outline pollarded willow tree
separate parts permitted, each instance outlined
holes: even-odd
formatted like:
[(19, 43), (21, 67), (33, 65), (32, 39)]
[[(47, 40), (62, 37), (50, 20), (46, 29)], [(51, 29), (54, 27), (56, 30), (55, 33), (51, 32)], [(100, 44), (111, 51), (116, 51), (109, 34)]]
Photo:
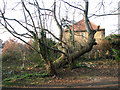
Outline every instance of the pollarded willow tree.
[[(13, 7), (11, 12), (13, 11), (18, 11), (18, 6), (21, 13), (19, 17), (11, 18), (8, 16), (6, 16), (7, 11), (6, 10), (6, 4), (4, 0), (4, 4), (3, 9), (0, 10), (0, 17), (1, 21), (0, 24), (10, 33), (15, 37), (19, 39), (28, 45), (38, 53), (42, 59), (46, 64), (45, 65), (47, 72), (51, 75), (56, 75), (56, 69), (63, 66), (67, 63), (71, 65), (72, 68), (74, 65), (73, 61), (75, 60), (82, 55), (90, 51), (94, 45), (98, 44), (95, 42), (94, 35), (96, 33), (95, 30), (92, 29), (91, 24), (89, 20), (88, 13), (89, 8), (89, 4), (88, 0), (83, 0), (83, 1), (82, 5), (79, 5), (78, 7), (69, 3), (65, 1), (61, 0), (56, 1), (56, 0), (53, 1), (53, 5), (49, 8), (45, 8), (44, 3), (43, 1), (39, 0), (21, 0), (21, 1), (17, 3), (17, 4), (14, 8)], [(71, 13), (73, 10), (74, 14), (76, 14), (75, 11), (82, 13), (81, 15), (83, 15), (84, 19), (85, 26), (88, 33), (88, 37), (86, 43), (82, 47), (75, 45), (74, 40), (74, 27), (72, 31), (69, 33), (73, 36), (69, 38), (73, 39), (72, 40), (72, 46), (68, 43), (65, 41), (63, 36), (65, 27), (67, 27), (69, 30), (69, 25), (66, 23), (64, 22), (73, 22), (72, 25), (74, 25), (74, 18), (70, 21), (71, 20), (68, 20), (70, 15), (67, 15), (65, 14), (70, 11), (68, 10), (65, 12), (64, 9), (60, 9), (64, 6), (66, 9), (70, 8)], [(31, 38), (35, 40), (36, 41), (39, 48), (40, 49), (37, 49), (25, 41), (24, 38)], [(49, 41), (48, 43), (48, 38), (50, 38), (50, 37), (54, 38), (57, 43), (51, 45)], [(58, 52), (60, 54), (59, 57), (53, 58), (52, 59), (53, 54)], [(59, 32), (59, 36), (58, 37), (52, 32), (54, 31)], [(62, 17), (61, 14), (64, 14), (65, 16), (66, 17)], [(57, 28), (51, 28), (54, 27), (57, 26)], [(55, 52), (53, 53), (51, 55), (51, 52)], [(75, 15), (72, 16), (76, 17), (75, 16)]]

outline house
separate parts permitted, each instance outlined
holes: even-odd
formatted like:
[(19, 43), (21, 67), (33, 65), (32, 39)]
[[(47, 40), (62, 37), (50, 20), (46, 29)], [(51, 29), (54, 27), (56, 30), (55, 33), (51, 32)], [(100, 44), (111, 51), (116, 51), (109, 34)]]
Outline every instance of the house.
[[(85, 26), (84, 19), (81, 20), (73, 25), (71, 26), (70, 24), (69, 28), (71, 29), (66, 28), (64, 31), (63, 38), (63, 41), (64, 39), (67, 43), (68, 42), (70, 41), (71, 33), (68, 31), (71, 30), (74, 36), (71, 37), (73, 37), (72, 40), (73, 38), (75, 42), (79, 43), (83, 43), (87, 40), (88, 36), (88, 33)], [(97, 30), (97, 31), (94, 37), (95, 38), (97, 42), (103, 38), (105, 37), (105, 28), (101, 28), (101, 26), (98, 31), (98, 26), (91, 22), (91, 27), (92, 25), (93, 30)], [(74, 32), (73, 30), (74, 27)]]

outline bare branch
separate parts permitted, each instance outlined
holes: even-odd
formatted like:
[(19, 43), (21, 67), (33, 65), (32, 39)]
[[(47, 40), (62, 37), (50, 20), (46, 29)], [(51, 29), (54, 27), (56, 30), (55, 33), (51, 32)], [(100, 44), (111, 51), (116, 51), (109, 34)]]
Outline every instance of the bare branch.
[(16, 32), (11, 32), (22, 37), (29, 38), (31, 38), (34, 37), (29, 34), (28, 33), (20, 34)]
[(43, 28), (41, 17), (40, 12), (39, 5), (37, 1), (36, 2), (37, 6), (36, 4), (37, 8), (39, 17), (39, 20), (41, 28)]
[(80, 10), (84, 12), (84, 10), (80, 8), (70, 4), (67, 2), (63, 0), (60, 0), (72, 7)]
[[(40, 52), (28, 43), (19, 37), (14, 34), (16, 34), (20, 36), (23, 36), (27, 34), (28, 33), (24, 34), (19, 34), (16, 32), (15, 31), (13, 27), (5, 20), (4, 15), (2, 17), (4, 20), (6, 24), (5, 25), (1, 23), (2, 27), (3, 25), (5, 29), (6, 28), (9, 33), (10, 33), (15, 37), (19, 39), (28, 45), (34, 50), (38, 53), (40, 53)], [(55, 51), (59, 52), (65, 55), (66, 57), (67, 55), (67, 54), (60, 50), (50, 47), (45, 44), (44, 43), (44, 46), (48, 47), (47, 48), (52, 50)], [(11, 31), (7, 26), (7, 25), (11, 27), (14, 31), (14, 32)], [(41, 44), (42, 46), (43, 44), (42, 42)], [(48, 30), (47, 29), (47, 31), (48, 31)]]
[(6, 4), (4, 0), (2, 0), (4, 5), (3, 10), (3, 14), (5, 14)]
[(47, 11), (54, 12), (52, 10), (43, 8), (38, 7), (37, 4), (34, 3), (34, 4), (30, 2), (28, 3), (34, 6), (35, 6), (41, 10), (45, 10)]
[(34, 29), (36, 34), (36, 38), (38, 38), (38, 34), (36, 28), (35, 29), (35, 24), (31, 14), (27, 8), (26, 7), (23, 0), (21, 0), (23, 6), (29, 15), (31, 19)]
[(63, 35), (63, 32), (62, 27), (59, 23), (56, 16), (56, 0), (54, 2), (54, 9), (53, 13), (55, 21), (60, 31), (59, 38), (62, 42)]
[[(13, 27), (7, 22), (5, 18), (4, 19), (5, 23), (6, 21), (6, 27), (8, 25), (13, 31), (10, 32), (15, 34), (26, 38), (32, 38), (32, 36), (31, 35), (27, 33), (21, 34), (17, 33)], [(4, 25), (4, 27), (5, 27), (5, 26)], [(28, 37), (28, 36), (29, 36), (30, 37)]]
[(94, 14), (88, 17), (90, 18), (94, 16), (99, 17), (104, 16), (115, 15), (120, 15), (120, 13), (115, 13), (111, 14), (102, 14), (100, 15)]
[(86, 28), (88, 33), (90, 34), (91, 30), (88, 22), (89, 22), (88, 15), (88, 2), (85, 2), (85, 6), (84, 17)]
[[(55, 36), (52, 32), (47, 29), (42, 29), (48, 32), (50, 34), (56, 39), (64, 44), (68, 46), (67, 43), (66, 43), (62, 40), (61, 40)], [(27, 24), (32, 27), (34, 27), (30, 24)], [(41, 29), (40, 27), (36, 27), (36, 28)], [(30, 31), (30, 33), (31, 33), (31, 32)]]
[[(14, 21), (16, 22), (29, 32), (32, 34), (31, 31), (33, 31), (29, 29), (25, 26), (19, 21), (15, 19), (11, 19), (7, 18), (4, 17), (5, 20), (9, 20)], [(1, 16), (0, 16), (1, 18), (3, 17)], [(27, 23), (26, 23), (26, 24), (30, 25)], [(13, 28), (12, 29), (15, 31)]]
[(10, 33), (15, 37), (27, 44), (29, 46), (38, 53), (40, 53), (40, 52), (28, 43), (24, 40), (12, 33), (11, 31), (7, 26), (6, 21), (3, 14), (2, 13), (1, 11), (2, 17), (5, 23), (5, 26), (4, 24), (0, 22), (3, 27)]
[(24, 15), (26, 26), (27, 28), (27, 18), (24, 8), (22, 6)]

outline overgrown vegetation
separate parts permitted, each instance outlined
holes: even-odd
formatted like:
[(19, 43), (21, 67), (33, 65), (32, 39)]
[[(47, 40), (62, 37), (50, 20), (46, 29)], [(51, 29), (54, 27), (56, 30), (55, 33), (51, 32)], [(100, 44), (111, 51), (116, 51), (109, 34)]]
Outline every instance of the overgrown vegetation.
[[(3, 78), (3, 86), (5, 82), (5, 86), (6, 84), (10, 84), (13, 81), (24, 79), (31, 77), (36, 77), (36, 76), (40, 78), (44, 78), (44, 77), (48, 76), (48, 75), (44, 66), (45, 63), (41, 58), (37, 52), (36, 52), (28, 46), (29, 45), (19, 43), (14, 39), (8, 39), (10, 40), (6, 41), (4, 47), (2, 51), (3, 52), (2, 55), (2, 60), (3, 66), (2, 70)], [(36, 41), (30, 40), (28, 43), (32, 45), (33, 45), (34, 48), (39, 49)], [(49, 52), (49, 56), (50, 54), (52, 58), (50, 59), (55, 59), (58, 55), (57, 53), (53, 52)], [(51, 39), (47, 39), (48, 44), (51, 46), (55, 44), (57, 44)], [(37, 69), (36, 73), (33, 73), (35, 69)]]
[[(8, 83), (12, 85), (16, 82), (21, 83), (18, 81), (27, 81), (27, 82), (31, 81), (32, 85), (36, 84), (35, 79), (39, 84), (38, 78), (44, 82), (45, 81), (44, 77), (41, 76), (41, 74), (46, 74), (46, 73), (53, 78), (58, 78), (56, 77), (63, 76), (64, 78), (64, 66), (69, 69), (68, 77), (70, 74), (74, 74), (76, 73), (77, 72), (72, 72), (74, 68), (75, 69), (76, 69), (75, 65), (79, 67), (86, 67), (89, 71), (89, 73), (95, 71), (90, 71), (90, 69), (94, 69), (95, 66), (99, 71), (99, 67), (105, 69), (107, 65), (103, 63), (108, 59), (114, 61), (114, 59), (118, 61), (119, 57), (119, 47), (120, 49), (119, 42), (119, 36), (115, 35), (111, 35), (111, 36), (101, 40), (98, 43), (98, 45), (96, 45), (97, 40), (95, 40), (95, 35), (96, 31), (101, 31), (99, 26), (97, 26), (98, 30), (94, 29), (92, 24), (89, 19), (92, 17), (102, 16), (106, 15), (102, 13), (100, 15), (96, 15), (91, 13), (91, 17), (89, 11), (90, 10), (89, 6), (89, 2), (88, 0), (78, 1), (74, 3), (74, 1), (67, 2), (63, 0), (54, 0), (50, 3), (49, 7), (46, 6), (48, 6), (45, 1), (45, 0), (40, 1), (34, 0), (21, 0), (17, 3), (13, 1), (12, 5), (7, 0), (7, 2), (3, 0), (2, 6), (0, 12), (0, 25), (16, 38), (22, 41), (25, 44), (18, 43), (18, 42), (14, 40), (10, 40), (6, 43), (4, 48), (3, 49), (3, 83)], [(80, 20), (81, 16), (82, 15), (84, 19), (83, 26), (85, 25), (85, 29), (88, 33), (85, 42), (81, 42), (78, 46), (75, 42), (74, 37), (75, 33), (74, 32), (75, 20), (76, 22), (79, 17)], [(68, 24), (72, 25), (70, 32), (69, 30), (70, 37), (66, 41), (64, 35), (64, 33), (65, 27), (63, 26), (70, 25)], [(104, 59), (102, 64), (100, 62), (101, 67), (97, 66), (97, 68), (94, 64), (94, 63), (90, 61), (86, 64), (86, 60), (94, 60), (98, 59), (99, 61), (99, 57), (100, 58)], [(106, 3), (98, 2), (96, 9), (94, 11), (100, 12), (100, 9), (98, 5), (98, 4), (104, 8)], [(22, 14), (20, 18), (17, 15), (16, 17), (8, 15), (9, 11), (13, 14), (19, 13)], [(23, 39), (26, 38), (33, 39), (33, 41), (27, 42), (27, 41)], [(118, 67), (111, 67), (113, 72)], [(59, 33), (59, 38), (54, 32), (54, 31)], [(53, 39), (48, 39), (48, 37), (52, 37), (57, 43), (52, 40)], [(81, 63), (81, 60), (85, 60), (85, 63)], [(108, 66), (107, 68), (110, 72), (111, 69)], [(79, 31), (81, 26), (77, 26)], [(80, 76), (80, 73), (75, 74), (77, 75)], [(86, 72), (86, 69), (84, 69), (83, 72)], [(37, 79), (33, 78), (37, 76), (38, 76)], [(77, 71), (81, 73), (82, 70)], [(79, 59), (80, 56), (84, 56), (82, 57)], [(102, 74), (100, 73), (98, 72), (98, 74)], [(27, 47), (30, 46), (31, 48)], [(77, 61), (75, 60), (80, 59)], [(11, 6), (10, 8), (8, 7)], [(72, 16), (73, 18), (70, 17)], [(58, 28), (55, 27), (57, 26)], [(77, 35), (80, 36), (82, 35)], [(42, 75), (45, 76), (47, 75)], [(4, 84), (7, 85), (9, 84)]]
[(89, 59), (96, 59), (101, 58), (106, 59), (110, 58), (108, 59), (114, 59), (119, 60), (120, 55), (119, 57), (120, 53), (119, 54), (120, 49), (120, 35), (113, 34), (113, 35), (108, 36), (101, 40), (99, 40), (98, 44), (95, 46), (94, 47), (89, 53), (87, 53), (80, 58), (87, 58), (85, 57), (89, 56)]
[(120, 60), (120, 51), (117, 50), (113, 48), (111, 48), (113, 52), (113, 54), (115, 58), (115, 60)]
[[(89, 9), (89, 2), (87, 1), (83, 1), (82, 7), (86, 7), (83, 9), (78, 9), (62, 0), (58, 1), (54, 0), (52, 3), (51, 7), (50, 7), (46, 9), (45, 7), (41, 8), (40, 7), (41, 5), (44, 6), (44, 1), (42, 2), (36, 1), (26, 1), (22, 0), (18, 2), (21, 4), (18, 4), (22, 10), (14, 10), (14, 14), (17, 11), (21, 12), (19, 13), (24, 13), (20, 19), (17, 17), (6, 17), (5, 13), (7, 9), (7, 4), (3, 2), (3, 6), (4, 6), (2, 10), (0, 10), (0, 15), (1, 21), (0, 23), (2, 27), (3, 27), (16, 38), (28, 45), (38, 53), (41, 59), (45, 64), (43, 65), (46, 67), (46, 71), (52, 76), (57, 76), (56, 69), (61, 68), (65, 65), (68, 64), (69, 64), (72, 69), (74, 66), (74, 61), (81, 56), (86, 53), (90, 51), (96, 43), (94, 36), (96, 31), (93, 30), (90, 24), (88, 13)], [(74, 20), (68, 20), (68, 18), (66, 18), (67, 14), (64, 16), (62, 12), (65, 14), (66, 10), (68, 11), (69, 10), (65, 9), (66, 5), (67, 7), (71, 7), (73, 13), (74, 12), (76, 14), (73, 9), (75, 9), (81, 13), (83, 14), (84, 22), (86, 29), (88, 33), (88, 37), (86, 42), (83, 46), (79, 47), (78, 45), (78, 47), (73, 44), (75, 44), (74, 38), (72, 38), (73, 35), (70, 36), (70, 39), (73, 39), (71, 45), (65, 41), (64, 34), (64, 29), (66, 29), (62, 26), (68, 25), (65, 23), (73, 24), (74, 26)], [(39, 49), (35, 48), (23, 39), (22, 37), (26, 38), (30, 38), (35, 39), (33, 40), (37, 42)], [(57, 41), (57, 44), (53, 46), (52, 46), (49, 44), (47, 36), (53, 37), (52, 38)], [(24, 32), (19, 33), (17, 28), (15, 28), (14, 24), (21, 28), (26, 32), (22, 33)], [(22, 66), (24, 69), (25, 55), (25, 51), (22, 56)], [(59, 53), (60, 56), (59, 57), (54, 59), (53, 57), (56, 52)], [(56, 36), (53, 32), (57, 30), (58, 32), (59, 30), (59, 37)], [(58, 7), (60, 4), (60, 2), (62, 6), (63, 4), (63, 8), (62, 9), (61, 5), (59, 9)], [(53, 28), (55, 24), (58, 28)], [(60, 11), (58, 16), (58, 10)], [(12, 20), (14, 23), (15, 24), (11, 23)], [(32, 6), (31, 10), (29, 7), (31, 7)], [(70, 34), (74, 34), (72, 33), (70, 32)], [(73, 17), (75, 16), (74, 14)], [(74, 45), (74, 49), (73, 48)]]
[[(14, 85), (15, 85), (16, 82), (20, 81), (20, 82), (24, 80), (27, 81), (33, 82), (35, 78), (39, 78), (40, 82), (45, 82), (46, 79), (45, 78), (49, 76), (45, 69), (44, 64), (45, 64), (40, 57), (38, 53), (35, 52), (30, 48), (26, 45), (18, 43), (16, 40), (9, 39), (11, 40), (6, 41), (5, 45), (3, 49), (3, 60), (2, 58), (3, 64), (2, 72), (3, 76), (3, 85), (9, 85), (7, 86)], [(100, 56), (92, 58), (88, 57), (88, 58), (84, 56), (84, 57), (79, 58), (75, 63), (76, 64), (76, 68), (83, 68), (92, 69), (96, 67), (96, 64), (92, 62), (94, 61), (98, 61), (101, 59), (99, 58), (104, 59), (104, 63), (109, 62), (108, 66), (109, 65), (112, 65), (116, 59), (118, 62), (120, 59), (120, 49), (119, 51), (120, 44), (117, 43), (120, 41), (115, 38), (117, 37), (112, 37), (110, 41), (109, 41), (108, 37), (109, 38), (112, 36), (108, 36), (99, 44), (93, 49), (97, 51), (98, 48), (99, 52), (95, 52), (100, 54), (98, 55)], [(50, 55), (54, 58), (50, 58), (53, 59), (60, 56), (58, 52), (58, 54), (53, 52), (52, 52), (48, 55)], [(29, 42), (30, 44), (34, 44), (32, 45), (37, 48), (37, 43), (31, 40)], [(48, 39), (48, 41), (50, 45), (54, 44), (56, 43), (51, 41), (53, 40), (49, 39)], [(70, 66), (69, 64), (65, 66), (64, 65), (63, 69), (66, 68), (70, 68)], [(23, 61), (23, 57), (22, 53), (25, 52), (25, 60)], [(87, 54), (92, 55), (94, 56), (93, 53), (91, 54), (92, 50), (91, 52)], [(22, 68), (23, 63), (25, 63), (24, 64), (24, 68)], [(113, 44), (113, 41), (114, 43), (116, 42), (116, 44)]]
[(30, 81), (31, 81), (36, 78), (40, 78), (40, 82), (44, 82), (45, 81), (44, 77), (48, 77), (49, 75), (46, 73), (32, 73), (28, 74), (25, 72), (22, 73), (18, 75), (15, 75), (11, 77), (5, 78), (3, 81), (3, 85), (11, 85), (13, 82), (13, 84), (17, 81), (23, 80)]

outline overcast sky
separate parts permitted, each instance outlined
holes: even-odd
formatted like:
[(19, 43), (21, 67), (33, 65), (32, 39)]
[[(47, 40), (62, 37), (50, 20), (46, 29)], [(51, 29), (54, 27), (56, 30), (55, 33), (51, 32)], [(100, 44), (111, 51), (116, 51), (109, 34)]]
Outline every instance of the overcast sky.
[[(114, 16), (110, 16), (98, 17), (94, 17), (90, 18), (90, 21), (96, 24), (96, 25), (100, 25), (103, 28), (105, 28), (106, 36), (112, 33), (115, 33), (113, 32), (117, 33), (117, 32), (114, 32), (118, 29), (118, 15)], [(89, 15), (94, 14), (92, 13), (97, 14), (109, 13), (115, 11), (117, 11), (114, 13), (117, 13), (118, 3), (119, 0), (105, 0), (105, 4), (104, 2), (105, 8), (101, 8), (101, 10), (97, 12), (96, 12), (99, 7), (99, 1), (103, 1), (101, 0), (89, 0)], [(20, 18), (21, 18), (21, 17), (23, 13), (19, 12), (20, 6), (16, 7), (17, 10), (18, 8), (18, 12), (16, 13), (15, 14), (13, 9), (13, 11), (9, 10), (14, 7), (15, 7), (16, 3), (15, 3), (16, 1), (19, 2), (20, 0), (6, 0), (7, 2), (7, 4), (6, 9), (7, 7), (6, 14), (7, 12), (6, 16), (12, 18), (16, 18), (14, 17)], [(1, 38), (4, 42), (5, 41), (11, 37), (12, 38), (11, 34), (7, 33), (9, 32), (4, 32), (4, 30), (0, 25), (0, 40)], [(48, 8), (52, 6), (54, 0), (43, 0), (46, 5), (46, 8)], [(76, 17), (78, 16), (76, 16), (75, 20), (76, 22), (82, 19), (83, 17), (81, 16)], [(0, 8), (2, 11), (3, 3), (2, 5), (2, 0), (0, 0), (0, 6), (1, 4)], [(56, 35), (58, 35), (58, 32), (55, 32)], [(71, 0), (64, 0), (67, 1), (73, 1)], [(77, 1), (79, 0), (74, 0), (74, 2)], [(16, 24), (15, 27), (17, 27)], [(28, 0), (30, 1), (32, 0)]]

